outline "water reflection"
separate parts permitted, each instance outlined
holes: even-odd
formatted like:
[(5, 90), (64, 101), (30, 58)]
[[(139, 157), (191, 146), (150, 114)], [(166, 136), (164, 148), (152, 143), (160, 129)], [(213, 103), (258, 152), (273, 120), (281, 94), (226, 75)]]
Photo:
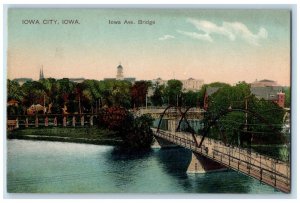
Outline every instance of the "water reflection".
[(253, 179), (233, 171), (205, 173), (201, 174), (187, 174), (186, 171), (188, 167), (191, 160), (192, 155), (192, 151), (182, 148), (168, 148), (159, 150), (156, 156), (159, 162), (163, 167), (166, 172), (170, 175), (176, 178), (179, 184), (183, 187), (186, 192), (203, 193), (247, 193), (250, 191), (250, 187)]
[(191, 151), (184, 148), (178, 147), (174, 148), (169, 148), (161, 149), (157, 152), (156, 157), (160, 164), (162, 165), (166, 172), (167, 172), (174, 175), (182, 174), (186, 174), (187, 169), (191, 160), (192, 155)]
[(245, 176), (232, 171), (227, 172), (200, 174), (187, 174), (186, 170), (191, 159), (191, 152), (183, 148), (159, 149), (153, 149), (146, 152), (125, 152), (114, 147), (68, 143), (27, 141), (16, 140), (12, 141), (8, 141), (7, 184), (9, 192), (54, 193), (66, 192), (71, 193), (139, 193), (252, 193), (275, 193), (271, 187), (262, 185), (257, 181)]
[(131, 190), (131, 187), (137, 184), (140, 180), (151, 162), (151, 158), (153, 155), (153, 150), (144, 151), (139, 153), (131, 151), (124, 150), (116, 147), (104, 154), (100, 154), (102, 159), (104, 158), (105, 163), (104, 165), (107, 170), (106, 174), (106, 178), (110, 179), (119, 192), (128, 192), (128, 190)]

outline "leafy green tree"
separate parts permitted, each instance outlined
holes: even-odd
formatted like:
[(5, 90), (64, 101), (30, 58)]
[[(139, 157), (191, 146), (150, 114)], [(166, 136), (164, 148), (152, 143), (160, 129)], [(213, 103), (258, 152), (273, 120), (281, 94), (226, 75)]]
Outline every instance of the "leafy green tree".
[(24, 106), (28, 108), (30, 106), (34, 104), (38, 104), (43, 105), (46, 93), (44, 90), (43, 86), (40, 82), (36, 81), (28, 81), (22, 85), (22, 90), (23, 88), (24, 95), (22, 103)]
[(100, 81), (97, 86), (100, 96), (99, 100), (100, 102), (100, 106), (105, 107), (118, 106), (126, 108), (130, 108), (130, 101), (131, 103), (130, 97), (131, 83), (127, 81), (111, 80), (106, 80), (104, 81)]
[(175, 80), (168, 80), (167, 85), (165, 89), (165, 98), (167, 102), (168, 100), (168, 104), (177, 105), (181, 105), (182, 89), (183, 85), (181, 81), (177, 80), (173, 79)]
[(51, 113), (56, 113), (60, 112), (57, 102), (59, 98), (58, 86), (57, 83), (56, 79), (52, 78), (48, 78), (46, 79), (42, 79), (38, 81), (43, 85), (43, 89), (46, 95), (45, 96), (45, 105), (49, 107), (50, 103), (51, 105)]
[(214, 82), (209, 84), (204, 84), (201, 88), (199, 92), (199, 105), (202, 107), (204, 107), (204, 102), (205, 94), (207, 90), (208, 87), (215, 87), (217, 88), (230, 87), (230, 85), (226, 83), (218, 82)]
[(252, 136), (252, 142), (259, 144), (282, 144), (286, 141), (284, 137), (281, 133), (282, 126), (284, 113), (284, 110), (275, 103), (261, 99), (254, 98), (248, 107), (250, 110), (262, 116), (266, 123), (263, 122), (254, 116), (250, 115), (248, 117), (248, 121), (249, 125), (248, 129), (249, 131), (258, 132)]
[(7, 107), (7, 115), (14, 115), (21, 114), (26, 110), (22, 108), (22, 105), (20, 105), (23, 100), (23, 92), (19, 84), (15, 81), (7, 80), (7, 99), (8, 101), (12, 100), (16, 100), (18, 103), (14, 105), (8, 106)]
[(16, 81), (12, 81), (8, 79), (7, 82), (7, 99), (9, 100), (14, 99), (20, 102), (23, 100), (23, 93), (20, 85)]
[[(71, 100), (72, 102), (74, 96), (72, 95), (74, 91), (75, 87), (75, 83), (70, 81), (68, 78), (65, 78), (57, 80), (58, 94), (57, 100), (56, 102), (59, 109), (60, 110), (66, 105), (68, 108)], [(60, 112), (61, 114), (61, 111)]]
[(163, 93), (165, 89), (165, 86), (163, 85), (159, 85), (157, 82), (154, 86), (154, 90), (153, 94), (150, 98), (153, 105), (156, 106), (162, 106), (163, 104), (163, 95), (164, 97)]
[(109, 129), (118, 132), (118, 135), (123, 139), (122, 147), (129, 150), (145, 150), (150, 148), (153, 141), (153, 133), (151, 129), (152, 124), (153, 120), (150, 115), (143, 115), (134, 119), (133, 115), (124, 108), (118, 107), (110, 107), (106, 109), (103, 109), (100, 115), (100, 124)]
[(182, 94), (183, 96), (182, 101), (183, 99), (183, 105), (185, 106), (189, 106), (194, 107), (199, 106), (200, 97), (200, 93), (198, 92), (189, 91), (187, 92)]
[(280, 133), (282, 124), (283, 112), (281, 108), (276, 104), (272, 102), (258, 99), (253, 95), (251, 95), (250, 86), (244, 82), (241, 82), (234, 86), (225, 86), (221, 88), (215, 93), (211, 95), (209, 108), (207, 113), (209, 118), (207, 122), (211, 119), (216, 118), (224, 112), (230, 109), (247, 109), (250, 111), (256, 113), (232, 112), (227, 114), (218, 119), (217, 125), (213, 126), (214, 130), (212, 130), (210, 136), (217, 137), (220, 139), (224, 139), (232, 144), (241, 144), (247, 146), (254, 144), (266, 144), (283, 143), (284, 140)]
[(122, 132), (123, 138), (123, 146), (127, 148), (127, 149), (142, 150), (146, 150), (150, 148), (153, 141), (154, 136), (152, 131), (151, 128), (153, 121), (152, 117), (149, 115), (143, 115), (139, 117), (138, 117), (133, 120), (133, 124), (132, 127), (127, 128), (127, 129), (123, 134)]

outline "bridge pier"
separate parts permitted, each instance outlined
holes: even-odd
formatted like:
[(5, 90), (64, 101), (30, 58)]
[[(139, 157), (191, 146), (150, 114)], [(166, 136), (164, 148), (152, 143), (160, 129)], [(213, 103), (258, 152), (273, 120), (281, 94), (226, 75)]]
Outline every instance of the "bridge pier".
[(227, 168), (222, 165), (207, 158), (196, 153), (192, 152), (192, 156), (191, 161), (188, 167), (187, 172), (188, 173), (203, 173), (217, 171), (226, 170)]

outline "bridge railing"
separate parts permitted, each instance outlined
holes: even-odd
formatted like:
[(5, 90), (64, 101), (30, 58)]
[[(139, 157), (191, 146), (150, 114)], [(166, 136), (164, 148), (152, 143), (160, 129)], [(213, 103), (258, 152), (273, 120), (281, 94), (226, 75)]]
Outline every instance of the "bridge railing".
[(70, 126), (74, 127), (77, 126), (87, 126), (85, 125), (93, 126), (96, 121), (96, 116), (97, 118), (98, 114), (90, 114), (87, 113), (83, 114), (44, 114), (30, 115), (26, 115), (8, 116), (7, 125), (7, 129), (10, 130), (16, 129), (20, 127), (24, 128), (33, 127), (42, 127), (61, 126), (65, 127)]
[[(252, 154), (247, 150), (236, 147), (229, 147), (225, 145), (218, 146), (216, 143), (222, 144), (212, 139), (206, 139), (206, 143), (203, 144), (200, 148), (196, 146), (195, 142), (183, 134), (185, 133), (180, 133), (181, 136), (164, 131), (159, 131), (158, 136), (168, 140), (181, 146), (188, 148), (220, 163), (235, 170), (240, 171), (253, 177), (259, 180), (286, 192), (290, 192), (290, 168), (289, 164), (284, 162), (273, 159), (257, 153)], [(209, 147), (205, 146), (210, 144), (215, 146), (209, 152)]]
[[(141, 107), (135, 110), (130, 110), (133, 112), (139, 112), (143, 114), (148, 113), (162, 113), (165, 109), (165, 107), (146, 107), (148, 108), (144, 107)], [(206, 110), (196, 107), (192, 108), (190, 108), (188, 112), (189, 113), (204, 113), (205, 111)], [(168, 108), (167, 112), (172, 113), (179, 113), (177, 109), (178, 108), (173, 107), (169, 109)], [(182, 108), (183, 112), (185, 109), (186, 108)]]

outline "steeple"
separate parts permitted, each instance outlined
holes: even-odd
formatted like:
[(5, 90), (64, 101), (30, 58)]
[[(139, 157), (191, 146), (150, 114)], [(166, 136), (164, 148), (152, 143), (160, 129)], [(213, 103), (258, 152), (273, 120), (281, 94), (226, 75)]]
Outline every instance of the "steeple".
[(44, 79), (43, 66), (42, 67), (40, 70), (40, 74), (39, 79), (41, 79), (39, 80)]

